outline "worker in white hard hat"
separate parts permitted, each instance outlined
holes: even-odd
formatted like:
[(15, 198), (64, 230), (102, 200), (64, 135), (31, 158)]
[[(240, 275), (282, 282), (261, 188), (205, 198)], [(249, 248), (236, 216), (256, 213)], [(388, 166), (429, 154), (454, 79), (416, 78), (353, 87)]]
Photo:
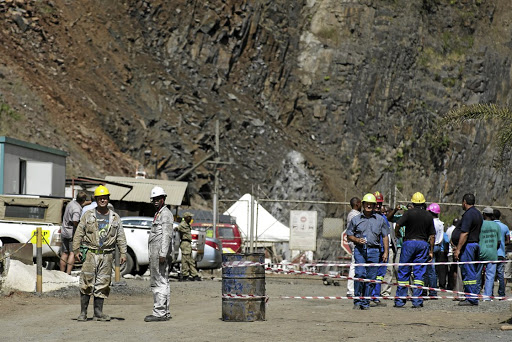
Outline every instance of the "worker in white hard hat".
[(154, 301), (152, 314), (145, 317), (144, 322), (168, 321), (171, 317), (170, 310), (170, 288), (168, 276), (169, 274), (169, 266), (168, 259), (169, 255), (172, 251), (172, 231), (173, 215), (165, 203), (167, 195), (162, 187), (156, 186), (151, 190), (150, 199), (155, 207), (156, 211), (150, 233), (149, 240), (150, 284)]

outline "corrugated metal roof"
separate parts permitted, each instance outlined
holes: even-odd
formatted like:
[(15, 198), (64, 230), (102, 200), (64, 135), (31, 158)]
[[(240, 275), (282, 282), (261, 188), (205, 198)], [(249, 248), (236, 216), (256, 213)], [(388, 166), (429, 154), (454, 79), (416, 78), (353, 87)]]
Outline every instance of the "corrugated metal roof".
[[(105, 179), (107, 184), (106, 185), (109, 190), (111, 199), (135, 202), (143, 202), (148, 203), (150, 200), (150, 191), (155, 186), (159, 186), (163, 188), (167, 195), (165, 204), (178, 206), (181, 205), (188, 183), (186, 182), (161, 180), (155, 179), (141, 179), (126, 177), (119, 177), (107, 176)], [(132, 186), (132, 189), (118, 185), (110, 184), (109, 181), (115, 183), (126, 184), (124, 185)]]

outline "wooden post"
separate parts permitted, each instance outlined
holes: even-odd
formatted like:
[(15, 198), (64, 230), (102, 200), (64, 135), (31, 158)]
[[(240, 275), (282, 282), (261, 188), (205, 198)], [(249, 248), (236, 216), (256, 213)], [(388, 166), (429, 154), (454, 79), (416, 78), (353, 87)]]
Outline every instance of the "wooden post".
[(115, 254), (115, 282), (119, 282), (120, 280), (120, 256), (119, 249), (116, 245)]
[(37, 293), (41, 294), (42, 292), (42, 229), (41, 227), (37, 227), (36, 248), (36, 254), (37, 270), (36, 291)]

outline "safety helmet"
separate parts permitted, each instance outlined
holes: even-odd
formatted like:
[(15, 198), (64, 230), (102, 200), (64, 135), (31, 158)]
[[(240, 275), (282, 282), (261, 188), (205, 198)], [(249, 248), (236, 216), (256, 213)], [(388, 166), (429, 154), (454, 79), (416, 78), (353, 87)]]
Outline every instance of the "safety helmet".
[(107, 195), (110, 195), (109, 191), (105, 186), (101, 185), (95, 189), (94, 194), (95, 197)]
[(427, 208), (427, 210), (431, 212), (436, 214), (440, 214), (441, 208), (440, 210), (440, 206), (436, 203), (431, 203)]
[(369, 193), (365, 195), (364, 196), (362, 200), (362, 202), (373, 203), (377, 203), (376, 197), (371, 193)]
[(153, 187), (151, 191), (150, 198), (152, 199), (156, 197), (163, 196), (167, 196), (167, 195), (162, 187), (156, 186), (154, 187)]
[(419, 192), (415, 192), (417, 193), (414, 193), (411, 199), (411, 202), (415, 204), (421, 204), (426, 202), (425, 198), (423, 194)]
[(384, 202), (384, 198), (382, 194), (378, 191), (377, 190), (374, 194), (374, 195), (376, 199), (377, 203), (381, 203)]

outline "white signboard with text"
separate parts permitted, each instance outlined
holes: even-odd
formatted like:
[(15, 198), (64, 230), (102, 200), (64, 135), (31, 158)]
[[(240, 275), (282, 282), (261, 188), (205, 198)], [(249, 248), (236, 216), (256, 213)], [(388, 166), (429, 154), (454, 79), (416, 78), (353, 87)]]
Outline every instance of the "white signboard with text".
[(317, 222), (317, 211), (307, 211), (291, 210), (290, 215), (290, 243), (289, 248), (293, 250), (312, 251), (316, 251)]

